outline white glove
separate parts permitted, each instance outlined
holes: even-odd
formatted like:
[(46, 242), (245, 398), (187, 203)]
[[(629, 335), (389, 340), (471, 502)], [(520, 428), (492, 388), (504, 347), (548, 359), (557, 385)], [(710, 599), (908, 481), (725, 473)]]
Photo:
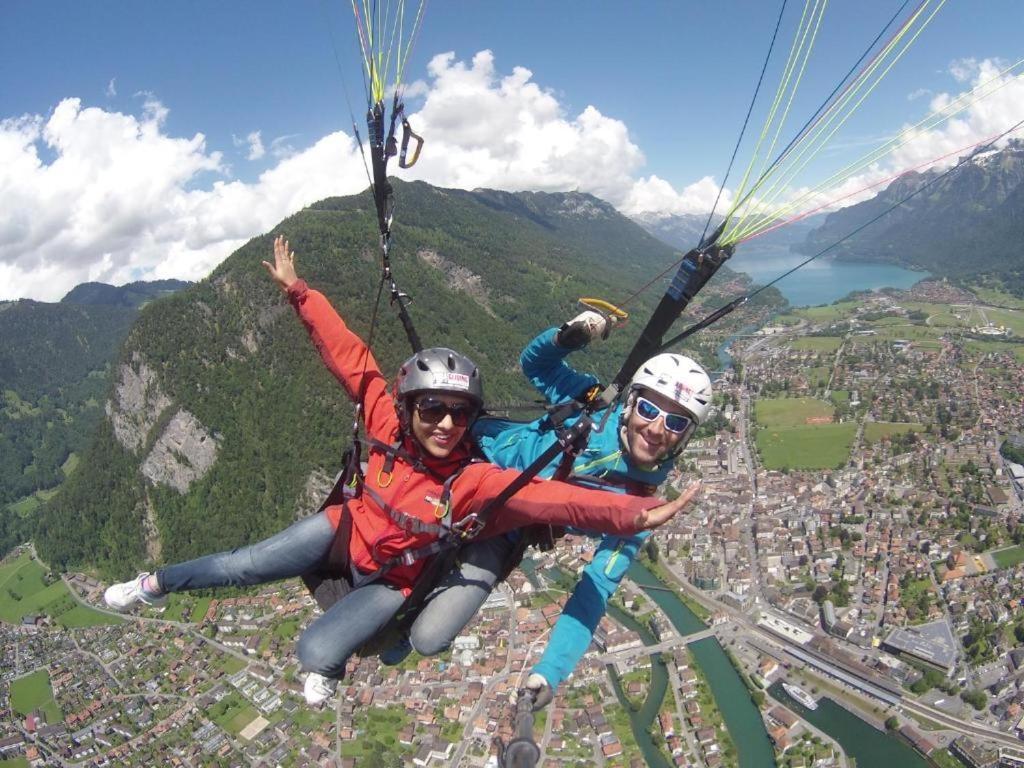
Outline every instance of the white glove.
[(612, 324), (608, 318), (593, 310), (586, 310), (561, 326), (556, 336), (556, 343), (563, 348), (576, 349), (585, 346), (596, 338), (606, 339), (610, 332)]
[(542, 709), (553, 700), (553, 691), (547, 680), (541, 675), (537, 673), (531, 673), (526, 682), (525, 688), (533, 692), (534, 696), (533, 711), (538, 711)]

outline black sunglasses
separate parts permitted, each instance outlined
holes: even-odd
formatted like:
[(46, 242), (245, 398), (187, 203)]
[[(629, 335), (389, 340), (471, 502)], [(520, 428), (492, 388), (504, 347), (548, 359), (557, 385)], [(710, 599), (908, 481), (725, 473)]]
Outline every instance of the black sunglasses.
[(450, 404), (436, 397), (426, 396), (417, 400), (415, 404), (416, 412), (424, 423), (432, 425), (437, 424), (444, 420), (446, 415), (450, 415), (453, 425), (459, 427), (465, 427), (475, 418), (478, 410), (476, 406), (469, 403), (458, 403)]

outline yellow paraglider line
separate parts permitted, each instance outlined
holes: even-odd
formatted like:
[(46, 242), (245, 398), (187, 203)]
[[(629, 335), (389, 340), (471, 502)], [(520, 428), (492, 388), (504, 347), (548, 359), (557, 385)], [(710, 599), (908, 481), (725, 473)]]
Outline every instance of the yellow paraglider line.
[[(1008, 74), (1022, 67), (1024, 59), (1020, 59), (970, 91), (960, 95), (949, 104), (933, 112), (914, 125), (904, 129), (898, 135), (861, 158), (849, 164), (798, 197), (764, 215), (754, 226), (747, 227), (740, 236), (732, 235), (731, 243), (748, 240), (769, 228), (774, 228), (780, 218), (798, 209), (807, 200), (826, 193), (830, 189), (835, 188), (860, 171), (909, 143), (922, 131), (931, 131), (1014, 81), (1002, 79)], [(994, 83), (998, 83), (995, 87), (985, 90)]]
[(766, 213), (791, 180), (818, 155), (832, 137), (849, 119), (912, 45), (942, 7), (947, 0), (940, 0), (938, 5), (886, 64), (886, 59), (910, 32), (913, 24), (923, 12), (927, 4), (923, 3), (915, 13), (870, 65), (858, 75), (851, 87), (827, 110), (822, 120), (797, 142), (797, 151), (787, 155), (784, 162), (766, 176), (772, 179), (766, 194), (754, 202), (749, 196), (758, 189), (757, 184), (748, 196), (749, 205), (740, 217), (732, 221), (721, 242), (726, 244), (748, 237), (756, 227), (774, 222), (777, 216)]

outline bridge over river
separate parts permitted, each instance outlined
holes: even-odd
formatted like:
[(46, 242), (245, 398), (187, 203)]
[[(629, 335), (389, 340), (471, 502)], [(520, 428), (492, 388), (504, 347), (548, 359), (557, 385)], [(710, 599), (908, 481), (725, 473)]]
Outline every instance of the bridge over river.
[(715, 636), (718, 627), (683, 636), (675, 635), (654, 645), (644, 645), (604, 654), (599, 656), (598, 660), (602, 663), (609, 664), (623, 663), (639, 657), (646, 656), (679, 647), (684, 646)]

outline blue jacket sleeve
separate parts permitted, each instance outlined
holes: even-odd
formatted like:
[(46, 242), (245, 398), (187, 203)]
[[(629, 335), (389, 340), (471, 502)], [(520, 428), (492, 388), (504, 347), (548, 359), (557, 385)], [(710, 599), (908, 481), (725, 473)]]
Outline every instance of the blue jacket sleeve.
[(570, 675), (591, 644), (595, 629), (606, 611), (607, 602), (615, 591), (649, 533), (645, 532), (632, 537), (604, 536), (592, 561), (583, 571), (582, 576), (557, 621), (543, 655), (533, 671), (542, 675), (554, 689)]
[(559, 347), (555, 342), (557, 328), (550, 328), (533, 339), (522, 352), (520, 360), (523, 372), (538, 391), (543, 395), (547, 402), (556, 404), (575, 398), (597, 383), (597, 378), (588, 374), (581, 374), (566, 363), (564, 359), (572, 350)]

